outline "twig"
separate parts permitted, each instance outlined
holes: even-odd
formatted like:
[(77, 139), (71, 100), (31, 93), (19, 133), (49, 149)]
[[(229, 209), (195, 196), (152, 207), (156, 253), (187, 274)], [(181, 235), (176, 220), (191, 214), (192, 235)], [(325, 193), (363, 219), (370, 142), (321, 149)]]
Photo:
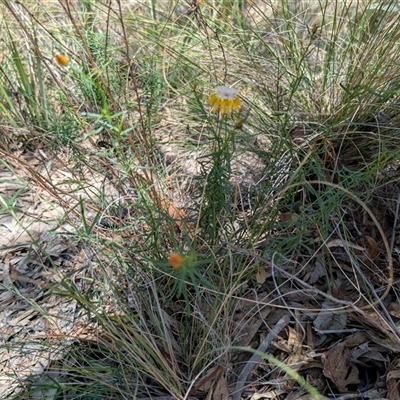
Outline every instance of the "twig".
[(396, 227), (398, 222), (399, 211), (400, 201), (400, 193), (398, 193), (397, 201), (396, 204), (395, 219), (393, 225), (392, 235), (390, 245), (391, 254), (393, 254), (394, 243), (395, 241), (397, 229)]
[(253, 354), (253, 355), (247, 363), (240, 374), (240, 375), (236, 384), (235, 390), (232, 394), (232, 400), (240, 400), (245, 385), (248, 377), (253, 368), (259, 363), (261, 357), (258, 352), (265, 353), (274, 338), (287, 326), (290, 321), (289, 316), (285, 315), (278, 322), (274, 327), (268, 334), (257, 349), (257, 354)]
[(176, 397), (172, 396), (168, 396), (170, 395), (166, 396), (152, 397), (143, 398), (142, 400), (176, 400)]
[(351, 394), (346, 394), (342, 396), (333, 398), (336, 400), (344, 400), (360, 398), (364, 398), (363, 394), (359, 393), (355, 393)]

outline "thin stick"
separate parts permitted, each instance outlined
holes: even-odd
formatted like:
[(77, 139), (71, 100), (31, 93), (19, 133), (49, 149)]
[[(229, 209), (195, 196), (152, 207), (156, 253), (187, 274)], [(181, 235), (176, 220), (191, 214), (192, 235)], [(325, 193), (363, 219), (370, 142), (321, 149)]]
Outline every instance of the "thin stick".
[(399, 193), (397, 198), (395, 215), (395, 219), (393, 224), (393, 228), (391, 240), (390, 245), (391, 254), (393, 254), (393, 251), (396, 234), (397, 229), (396, 228), (398, 221), (399, 212), (400, 198), (400, 193)]

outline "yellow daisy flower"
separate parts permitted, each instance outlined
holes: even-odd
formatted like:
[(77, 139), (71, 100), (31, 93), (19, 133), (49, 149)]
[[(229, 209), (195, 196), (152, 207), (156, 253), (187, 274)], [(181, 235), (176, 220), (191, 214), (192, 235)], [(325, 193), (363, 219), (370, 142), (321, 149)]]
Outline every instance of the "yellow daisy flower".
[(239, 96), (239, 92), (237, 89), (224, 86), (217, 86), (214, 91), (211, 95), (209, 99), (209, 104), (213, 106), (212, 112), (220, 112), (221, 116), (226, 115), (230, 115), (234, 111), (238, 112), (240, 108), (241, 104)]
[(56, 60), (59, 65), (64, 67), (68, 65), (69, 61), (69, 58), (67, 56), (60, 54), (56, 54), (55, 57)]

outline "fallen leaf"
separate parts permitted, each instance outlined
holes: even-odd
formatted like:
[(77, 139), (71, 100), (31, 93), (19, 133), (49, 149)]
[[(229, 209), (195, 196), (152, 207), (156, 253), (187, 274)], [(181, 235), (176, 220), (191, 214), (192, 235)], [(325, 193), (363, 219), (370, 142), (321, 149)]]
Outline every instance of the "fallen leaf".
[(267, 275), (267, 271), (265, 267), (260, 267), (257, 269), (256, 276), (256, 281), (258, 284), (262, 284), (266, 281)]
[(356, 365), (350, 361), (351, 353), (349, 349), (342, 343), (332, 348), (322, 355), (321, 359), (324, 367), (323, 370), (324, 375), (334, 383), (341, 392), (345, 393), (349, 392), (348, 385), (358, 385), (360, 382), (359, 375), (359, 371)]
[(254, 393), (250, 399), (251, 400), (271, 399), (275, 399), (279, 396), (286, 393), (286, 391), (282, 390), (277, 390), (273, 389), (275, 390), (270, 390), (263, 393)]
[(176, 205), (170, 200), (165, 197), (164, 196), (161, 203), (163, 208), (167, 213), (174, 221), (179, 228), (181, 228), (183, 224), (183, 222), (187, 219), (187, 215), (185, 211)]
[(229, 399), (229, 390), (227, 382), (225, 377), (222, 373), (216, 381), (214, 386), (208, 393), (206, 400), (225, 400)]
[(368, 236), (364, 236), (364, 239), (367, 245), (367, 248), (369, 256), (372, 260), (376, 258), (377, 257), (379, 253), (379, 249), (378, 245), (375, 240), (372, 237)]
[(292, 139), (292, 140), (295, 145), (299, 145), (303, 143), (305, 140), (305, 134), (306, 132), (304, 127), (302, 126), (296, 125), (290, 130), (289, 134)]
[(388, 392), (387, 397), (392, 400), (400, 400), (400, 357), (398, 357), (390, 364), (389, 369), (389, 371), (387, 375), (386, 380)]
[(253, 316), (249, 318), (243, 318), (239, 321), (236, 329), (235, 330), (235, 334), (238, 338), (235, 344), (241, 346), (248, 346), (251, 342), (256, 334), (259, 330), (261, 325), (264, 324), (265, 318), (270, 314), (271, 310), (270, 308), (264, 308), (257, 313), (257, 317)]
[(391, 302), (387, 307), (387, 309), (392, 316), (398, 318), (400, 318), (400, 304), (397, 302)]
[(332, 330), (336, 331), (344, 329), (346, 325), (347, 321), (347, 315), (345, 312), (337, 310), (333, 311), (329, 309), (336, 307), (330, 302), (327, 301), (322, 304), (322, 309), (318, 315), (313, 322), (314, 327), (318, 332), (325, 331), (332, 331)]
[(361, 246), (355, 244), (348, 241), (346, 241), (339, 239), (335, 239), (327, 243), (327, 247), (329, 248), (336, 247), (346, 247), (351, 248), (355, 250), (365, 251), (365, 248)]
[(347, 337), (345, 341), (342, 343), (344, 343), (346, 347), (351, 348), (356, 347), (364, 343), (369, 341), (369, 338), (367, 334), (363, 332), (357, 332)]
[[(189, 393), (195, 393), (200, 390), (204, 392), (208, 391), (207, 399), (208, 399), (210, 394), (211, 394), (211, 396), (214, 391), (215, 385), (216, 380), (220, 378), (219, 377), (223, 375), (223, 367), (219, 365), (206, 376), (200, 380), (198, 384), (192, 388), (191, 392)], [(214, 397), (210, 397), (211, 400)]]
[(316, 265), (309, 263), (305, 269), (303, 280), (308, 283), (313, 284), (317, 282), (318, 280), (326, 275), (326, 269), (322, 264), (317, 261), (315, 264)]

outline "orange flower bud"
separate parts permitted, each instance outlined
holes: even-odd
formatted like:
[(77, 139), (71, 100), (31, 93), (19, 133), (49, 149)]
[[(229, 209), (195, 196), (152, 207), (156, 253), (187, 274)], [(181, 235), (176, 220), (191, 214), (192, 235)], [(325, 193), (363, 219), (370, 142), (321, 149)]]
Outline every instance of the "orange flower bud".
[(69, 62), (69, 58), (67, 56), (60, 54), (56, 54), (55, 57), (56, 60), (59, 65), (63, 67), (67, 66)]
[(319, 28), (320, 27), (316, 24), (313, 24), (311, 28), (311, 32), (313, 36), (317, 31)]
[(179, 253), (173, 252), (169, 254), (168, 261), (169, 263), (175, 270), (180, 268), (182, 265), (184, 261), (184, 257)]
[(243, 127), (245, 120), (244, 118), (239, 118), (236, 122), (234, 126), (234, 129), (241, 129)]

